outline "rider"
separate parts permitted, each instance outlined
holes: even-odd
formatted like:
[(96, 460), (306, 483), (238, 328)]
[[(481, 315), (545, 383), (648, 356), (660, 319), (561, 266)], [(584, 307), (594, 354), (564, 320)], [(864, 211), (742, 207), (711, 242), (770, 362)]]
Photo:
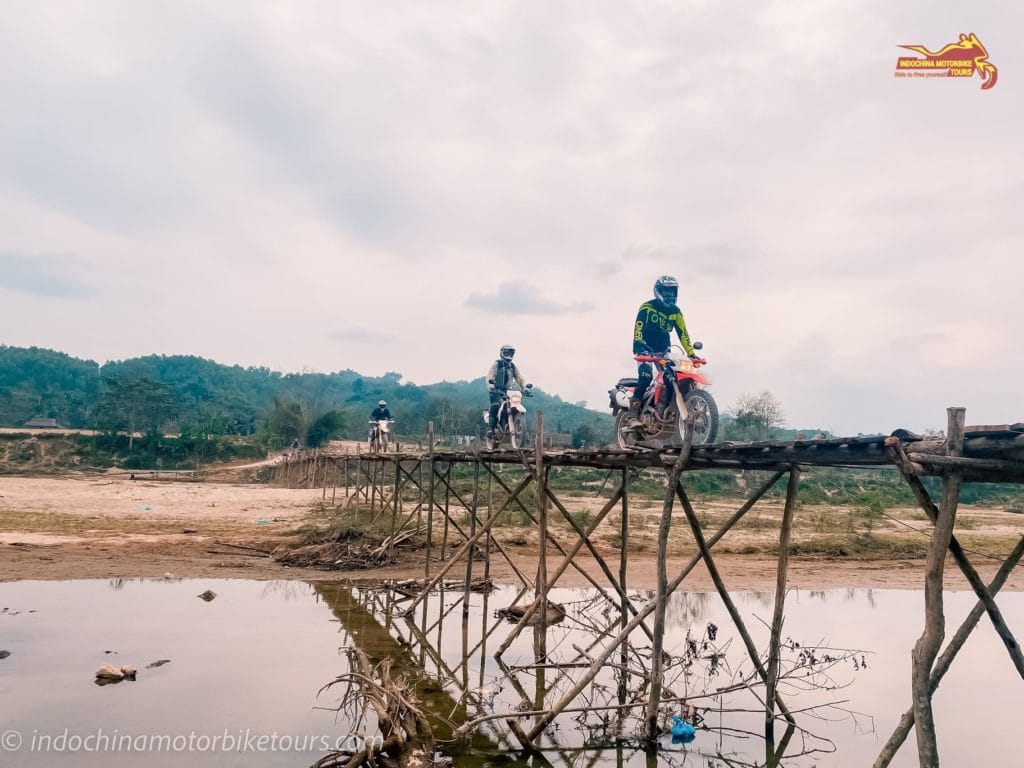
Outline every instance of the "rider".
[(376, 408), (371, 412), (370, 419), (373, 423), (373, 425), (370, 429), (370, 439), (372, 440), (373, 436), (373, 432), (376, 427), (376, 423), (382, 420), (391, 420), (391, 414), (384, 399), (379, 400)]
[(377, 406), (371, 413), (370, 419), (374, 421), (387, 420), (391, 420), (391, 415), (389, 411), (385, 400), (382, 399), (378, 401)]
[(490, 401), (489, 426), (488, 437), (492, 437), (497, 425), (497, 416), (502, 397), (513, 380), (523, 389), (532, 389), (533, 383), (526, 383), (518, 367), (513, 361), (516, 349), (511, 345), (506, 344), (501, 347), (499, 357), (490, 367), (486, 379)]
[[(654, 285), (654, 299), (641, 304), (636, 320), (634, 329), (633, 354), (638, 355), (648, 354), (661, 355), (669, 350), (671, 343), (671, 332), (674, 328), (684, 350), (693, 361), (699, 359), (690, 340), (682, 314), (676, 303), (678, 295), (678, 282), (675, 277), (665, 275), (658, 278)], [(642, 362), (638, 364), (638, 383), (634, 393), (634, 398), (638, 403), (642, 403), (644, 394), (653, 377), (653, 371), (650, 363)]]

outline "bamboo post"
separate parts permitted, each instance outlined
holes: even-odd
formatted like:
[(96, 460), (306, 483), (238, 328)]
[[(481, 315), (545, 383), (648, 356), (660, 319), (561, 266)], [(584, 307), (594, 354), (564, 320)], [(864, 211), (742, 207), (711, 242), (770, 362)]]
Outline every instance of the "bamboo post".
[[(410, 612), (420, 602), (424, 600), (429, 591), (442, 581), (443, 577), (480, 537), (486, 533), (500, 517), (501, 513), (508, 507), (512, 500), (511, 496), (494, 516), (460, 547), (443, 565), (437, 574), (430, 580), (408, 608)], [(515, 492), (517, 495), (531, 481), (532, 477), (527, 475), (520, 483)]]
[[(699, 550), (718, 593), (744, 645), (752, 664), (762, 680), (767, 683), (767, 672), (758, 651), (710, 553), (710, 548), (705, 541), (698, 518), (682, 488), (677, 486), (677, 493)], [(796, 721), (776, 690), (775, 700), (780, 710), (791, 725)]]
[[(1020, 645), (1007, 625), (1000, 610), (987, 590), (978, 573), (971, 564), (955, 535), (950, 538), (950, 551), (963, 574), (986, 610), (997, 633), (1003, 642), (1019, 675), (1024, 679), (1024, 656), (1022, 656)], [(938, 520), (939, 512), (930, 495), (918, 477), (912, 473), (911, 463), (904, 452), (897, 437), (886, 438), (887, 449), (913, 492), (919, 504), (934, 524)]]
[(389, 536), (388, 551), (389, 557), (393, 554), (394, 542), (396, 527), (400, 511), (400, 458), (396, 452), (394, 460), (394, 494), (392, 515)]
[[(473, 566), (475, 547), (471, 544), (467, 554), (463, 604), (462, 613), (464, 620), (468, 618)], [(476, 533), (477, 507), (479, 492), (480, 463), (478, 458), (475, 466), (472, 505), (470, 512), (470, 541), (473, 541)], [(468, 623), (464, 621), (464, 627)], [(467, 658), (465, 652), (463, 658)]]
[[(579, 552), (583, 547), (585, 539), (591, 535), (610, 510), (614, 507), (620, 498), (621, 492), (621, 487), (598, 514), (574, 545), (566, 554), (550, 580), (550, 584), (555, 584), (572, 563)], [(496, 652), (495, 657), (499, 659), (530, 620), (537, 610), (547, 606), (538, 600), (534, 600), (525, 610), (523, 614), (512, 631)]]
[(443, 516), (442, 538), (440, 551), (441, 561), (447, 560), (447, 545), (451, 520), (450, 513), (450, 499), (452, 490), (451, 485), (451, 475), (453, 464), (449, 460), (444, 474), (443, 481), (445, 486)]
[[(489, 580), (492, 539), (492, 533), (488, 530), (485, 546), (484, 572), (483, 577), (485, 582)], [(488, 473), (487, 498), (487, 519), (489, 520), (493, 513), (492, 505), (493, 499), (493, 493), (492, 477)]]
[(537, 485), (537, 505), (539, 545), (536, 586), (536, 600), (541, 606), (542, 614), (540, 626), (546, 629), (547, 623), (547, 563), (546, 565), (548, 526), (547, 514), (548, 508), (546, 492), (547, 486), (547, 471), (544, 465), (543, 434), (543, 412), (538, 410), (535, 415), (535, 474)]
[[(620, 632), (594, 659), (590, 667), (563, 696), (528, 732), (523, 734), (526, 740), (523, 744), (524, 748), (531, 748), (532, 743), (555, 718), (572, 703), (579, 694), (602, 670), (608, 659), (656, 607), (657, 601), (652, 599), (638, 612)], [(775, 472), (718, 530), (705, 544), (705, 548), (708, 552), (754, 505), (778, 480), (782, 476), (783, 472)], [(700, 553), (693, 556), (676, 578), (668, 584), (667, 592), (672, 593), (700, 561), (704, 554)]]
[(434, 421), (428, 421), (428, 452), (430, 472), (429, 471), (428, 502), (426, 541), (426, 551), (424, 579), (430, 579), (431, 551), (433, 528), (434, 484), (435, 469), (434, 450)]
[(668, 555), (668, 542), (672, 512), (681, 474), (687, 459), (687, 453), (682, 451), (671, 469), (659, 527), (658, 543), (655, 620), (652, 651), (650, 693), (646, 709), (645, 724), (645, 736), (650, 741), (655, 740), (660, 730), (658, 723), (664, 668), (663, 649), (668, 593), (667, 561)]
[[(943, 579), (945, 557), (950, 546), (961, 484), (961, 472), (955, 469), (948, 472), (943, 481), (940, 505), (927, 556), (925, 580), (925, 627), (912, 652), (912, 689), (919, 762), (921, 768), (938, 768), (939, 758), (931, 703), (930, 678), (933, 665), (944, 638)], [(947, 413), (947, 431), (946, 456), (962, 457), (965, 420), (965, 408), (948, 408)]]
[(765, 701), (765, 733), (766, 767), (773, 768), (782, 757), (775, 752), (775, 701), (780, 665), (780, 646), (787, 582), (788, 557), (797, 492), (799, 487), (800, 469), (795, 465), (790, 472), (780, 533), (776, 588), (770, 638)]
[[(976, 626), (985, 608), (983, 601), (979, 601), (972, 609), (943, 652), (936, 662), (929, 681), (929, 687), (932, 695), (955, 658)], [(883, 748), (872, 768), (887, 768), (913, 727), (915, 717), (913, 705), (902, 716), (893, 734)], [(997, 594), (1024, 554), (1024, 536), (1022, 536), (1013, 550), (1001, 566), (986, 591), (993, 596)]]
[[(621, 471), (621, 492), (620, 545), (619, 582), (621, 590), (620, 599), (620, 627), (625, 628), (629, 619), (629, 608), (631, 604), (628, 596), (627, 575), (628, 529), (628, 469), (624, 467)], [(625, 704), (627, 692), (628, 676), (626, 671), (628, 662), (628, 652), (629, 646), (627, 638), (620, 646), (620, 655), (619, 660), (621, 669), (618, 687), (618, 699), (620, 704)]]

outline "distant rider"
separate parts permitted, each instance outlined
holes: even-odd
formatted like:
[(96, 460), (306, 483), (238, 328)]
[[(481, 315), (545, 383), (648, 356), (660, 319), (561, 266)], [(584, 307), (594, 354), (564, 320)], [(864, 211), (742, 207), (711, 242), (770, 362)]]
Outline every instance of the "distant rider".
[[(688, 334), (683, 316), (677, 305), (678, 291), (678, 281), (673, 276), (660, 276), (654, 285), (654, 298), (642, 304), (638, 312), (634, 328), (633, 355), (649, 354), (661, 355), (667, 352), (671, 345), (671, 331), (675, 329), (682, 347), (692, 360), (698, 359)], [(653, 370), (650, 362), (638, 363), (638, 384), (635, 390), (634, 399), (641, 404), (647, 388), (653, 380)]]
[(374, 431), (378, 422), (382, 420), (391, 420), (391, 414), (384, 399), (379, 400), (376, 408), (371, 412), (370, 419), (373, 423), (370, 429), (370, 438), (372, 441)]
[(374, 421), (387, 420), (392, 419), (385, 400), (379, 400), (376, 408), (371, 413), (370, 419)]
[(513, 381), (523, 390), (532, 389), (532, 383), (526, 383), (518, 367), (513, 361), (516, 349), (511, 345), (503, 345), (500, 349), (499, 358), (491, 365), (486, 378), (490, 401), (489, 426), (488, 436), (492, 438), (497, 426), (497, 416), (503, 395)]

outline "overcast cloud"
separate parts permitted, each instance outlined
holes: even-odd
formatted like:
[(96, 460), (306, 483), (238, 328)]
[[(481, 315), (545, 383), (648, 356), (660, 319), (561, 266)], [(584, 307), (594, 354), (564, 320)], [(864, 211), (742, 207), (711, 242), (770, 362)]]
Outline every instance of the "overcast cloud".
[[(1024, 176), (1021, 5), (1014, 2), (677, 2), (395, 2), (89, 2), (0, 4), (0, 344), (47, 346), (100, 361), (150, 353), (200, 355), (223, 362), (297, 370), (400, 371), (415, 383), (481, 377), (502, 343), (514, 343), (526, 376), (546, 390), (602, 408), (611, 382), (631, 372), (631, 322), (658, 274), (679, 276), (681, 304), (693, 337), (704, 342), (715, 395), (726, 410), (740, 394), (770, 389), (782, 400), (790, 425), (850, 433), (943, 427), (947, 405), (965, 405), (969, 424), (1024, 420), (1023, 324)], [(996, 87), (981, 92), (979, 79), (900, 80), (892, 74), (903, 43), (939, 48), (963, 32), (977, 32), (1000, 74)]]

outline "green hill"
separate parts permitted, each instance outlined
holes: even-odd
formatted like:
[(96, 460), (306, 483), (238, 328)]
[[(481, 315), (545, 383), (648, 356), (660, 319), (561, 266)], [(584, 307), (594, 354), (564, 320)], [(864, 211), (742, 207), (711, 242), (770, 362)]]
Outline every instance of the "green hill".
[[(47, 349), (0, 346), (0, 426), (18, 427), (34, 416), (52, 417), (68, 428), (103, 428), (110, 415), (110, 396), (116, 382), (150, 382), (137, 430), (154, 429), (195, 434), (256, 434), (265, 428), (276, 403), (289, 407), (301, 422), (299, 431), (307, 429), (318, 417), (334, 409), (345, 415), (342, 437), (365, 438), (367, 416), (379, 399), (387, 399), (399, 434), (424, 435), (431, 420), (438, 434), (478, 435), (483, 425), (482, 414), (488, 403), (483, 378), (425, 385), (405, 384), (397, 371), (373, 378), (348, 369), (332, 373), (283, 374), (264, 367), (229, 366), (195, 356), (149, 356), (100, 364)], [(571, 434), (575, 443), (607, 443), (612, 437), (611, 415), (594, 411), (538, 390), (528, 404), (531, 411), (544, 410), (546, 430)]]

